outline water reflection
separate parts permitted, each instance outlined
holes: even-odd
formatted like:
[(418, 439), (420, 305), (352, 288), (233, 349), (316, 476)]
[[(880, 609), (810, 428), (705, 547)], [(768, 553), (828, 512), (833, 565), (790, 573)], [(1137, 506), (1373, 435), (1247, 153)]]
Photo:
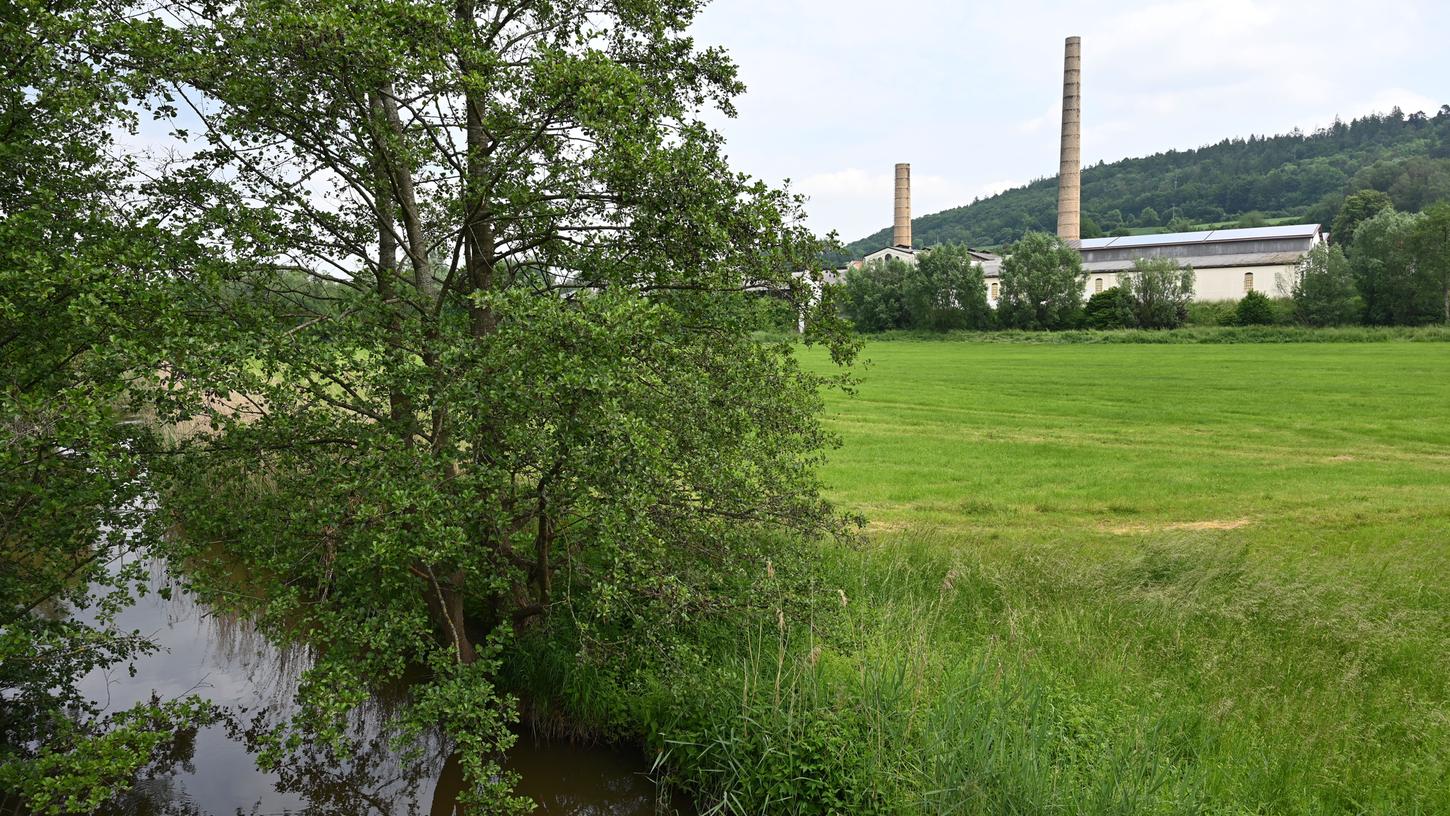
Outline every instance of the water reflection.
[[(208, 612), (173, 587), (172, 601), (154, 592), (123, 613), (119, 626), (150, 635), (163, 649), (137, 662), (134, 677), (126, 672), (94, 673), (83, 681), (82, 691), (115, 711), (156, 696), (165, 700), (195, 692), (226, 708), (227, 715), (219, 722), (180, 736), (169, 755), (146, 771), (135, 788), (104, 811), (105, 816), (199, 816), (283, 814), (318, 816), (456, 814), (461, 773), (441, 741), (414, 747), (413, 756), (403, 757), (379, 730), (388, 702), (357, 718), (352, 732), (353, 749), (346, 761), (323, 743), (308, 744), (296, 754), (300, 759), (272, 773), (260, 770), (253, 759), (263, 733), (285, 716), (299, 676), (309, 659), (304, 649), (279, 649), (242, 621)], [(539, 802), (538, 813), (625, 816), (678, 812), (667, 807), (648, 776), (649, 760), (638, 751), (540, 742), (525, 733), (507, 759), (507, 766), (521, 775), (519, 792)], [(168, 578), (158, 570), (153, 578), (156, 589), (167, 585)]]

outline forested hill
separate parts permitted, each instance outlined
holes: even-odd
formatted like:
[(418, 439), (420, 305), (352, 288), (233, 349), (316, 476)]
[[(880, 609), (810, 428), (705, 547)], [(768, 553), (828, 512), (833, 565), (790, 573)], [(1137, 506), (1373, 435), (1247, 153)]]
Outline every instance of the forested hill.
[[(1086, 167), (1083, 172), (1084, 237), (1127, 232), (1151, 232), (1202, 224), (1282, 218), (1330, 224), (1347, 192), (1375, 187), (1389, 194), (1400, 210), (1417, 211), (1430, 202), (1450, 197), (1450, 106), (1442, 106), (1435, 116), (1396, 110), (1330, 126), (1308, 135), (1297, 131), (1286, 135), (1231, 139), (1193, 150), (1167, 152)], [(1056, 179), (1054, 175), (964, 206), (913, 219), (913, 236), (918, 247), (957, 241), (980, 247), (994, 247), (1013, 242), (1028, 230), (1056, 230)], [(848, 245), (848, 257), (860, 257), (890, 243), (890, 227)]]

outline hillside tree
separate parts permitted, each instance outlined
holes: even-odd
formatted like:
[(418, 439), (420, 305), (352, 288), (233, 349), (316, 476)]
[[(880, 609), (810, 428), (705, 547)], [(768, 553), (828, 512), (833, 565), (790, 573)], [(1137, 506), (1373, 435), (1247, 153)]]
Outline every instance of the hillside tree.
[(1331, 238), (1341, 245), (1347, 247), (1352, 245), (1356, 231), (1359, 225), (1385, 210), (1394, 208), (1388, 195), (1378, 190), (1366, 189), (1353, 193), (1344, 200), (1334, 221), (1331, 231)]

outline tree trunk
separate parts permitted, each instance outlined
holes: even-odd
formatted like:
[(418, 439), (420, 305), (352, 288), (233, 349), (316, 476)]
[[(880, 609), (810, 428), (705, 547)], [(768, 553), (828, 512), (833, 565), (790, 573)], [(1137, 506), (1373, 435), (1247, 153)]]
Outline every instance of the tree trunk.
[[(492, 147), (484, 123), (486, 97), (471, 84), (466, 84), (464, 93), (466, 113), (466, 177), (463, 181), (463, 217), (462, 232), (465, 249), (465, 261), (468, 285), (473, 292), (484, 292), (493, 287), (496, 259), (494, 243), (495, 239), (487, 186), (488, 156)], [(496, 321), (492, 309), (471, 299), (469, 305), (472, 331), (475, 337), (482, 337), (494, 332)], [(476, 12), (473, 0), (459, 0), (455, 8), (457, 21), (471, 32), (476, 32)], [(465, 53), (460, 55), (460, 69), (466, 76), (478, 70)]]
[(477, 654), (467, 631), (462, 592), (464, 577), (462, 571), (454, 571), (446, 579), (439, 579), (431, 568), (414, 568), (425, 580), (424, 594), (430, 616), (441, 635), (454, 648), (458, 664), (469, 665), (477, 661)]
[[(374, 196), (378, 229), (379, 255), (376, 276), (376, 287), (381, 304), (390, 314), (387, 329), (389, 345), (397, 350), (402, 345), (402, 317), (397, 302), (397, 236), (391, 185), (389, 180), (388, 163), (379, 146), (379, 155), (374, 156), (374, 172), (376, 191)], [(389, 394), (390, 417), (399, 429), (405, 447), (412, 447), (417, 431), (416, 418), (411, 401), (403, 392), (395, 390)], [(386, 118), (380, 93), (370, 93), (368, 106), (375, 117)]]

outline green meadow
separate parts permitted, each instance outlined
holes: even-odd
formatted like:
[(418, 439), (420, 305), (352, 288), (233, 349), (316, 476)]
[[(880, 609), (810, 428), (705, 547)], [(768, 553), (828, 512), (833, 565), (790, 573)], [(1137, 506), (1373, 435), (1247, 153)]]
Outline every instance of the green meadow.
[[(854, 741), (867, 743), (870, 794), (903, 810), (976, 813), (1450, 813), (1450, 344), (1026, 345), (898, 340), (867, 344), (856, 392), (828, 397), (828, 423), (843, 440), (822, 473), (830, 497), (865, 518), (865, 544), (841, 551), (834, 573), (852, 599), (842, 635), (820, 647), (786, 685), (819, 706), (820, 685), (851, 688)], [(807, 350), (806, 366), (825, 371), (829, 361)]]

